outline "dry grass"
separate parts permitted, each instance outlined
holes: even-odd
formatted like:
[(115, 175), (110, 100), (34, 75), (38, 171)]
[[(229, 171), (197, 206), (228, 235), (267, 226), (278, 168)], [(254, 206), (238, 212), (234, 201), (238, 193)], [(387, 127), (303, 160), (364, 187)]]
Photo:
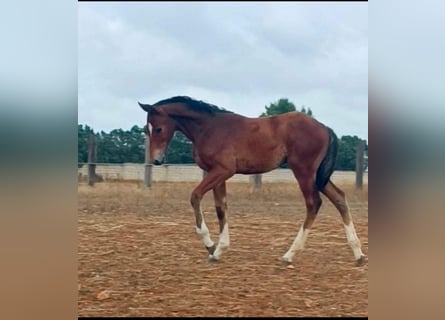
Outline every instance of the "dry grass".
[[(259, 193), (249, 194), (249, 184), (237, 183), (228, 184), (228, 197), (231, 246), (218, 263), (208, 263), (206, 251), (195, 233), (194, 215), (189, 202), (190, 194), (197, 183), (156, 183), (151, 190), (144, 189), (141, 183), (98, 183), (92, 188), (80, 183), (78, 189), (79, 235), (79, 317), (94, 316), (367, 316), (368, 298), (368, 266), (356, 267), (351, 250), (347, 244), (340, 216), (326, 198), (303, 251), (297, 253), (291, 269), (278, 260), (289, 247), (305, 215), (305, 206), (297, 184), (277, 183), (265, 184)], [(347, 192), (351, 210), (364, 253), (368, 252), (368, 205), (367, 186), (361, 191), (355, 191), (352, 186), (340, 186)], [(218, 226), (211, 191), (203, 200), (202, 207), (214, 242), (218, 239)]]

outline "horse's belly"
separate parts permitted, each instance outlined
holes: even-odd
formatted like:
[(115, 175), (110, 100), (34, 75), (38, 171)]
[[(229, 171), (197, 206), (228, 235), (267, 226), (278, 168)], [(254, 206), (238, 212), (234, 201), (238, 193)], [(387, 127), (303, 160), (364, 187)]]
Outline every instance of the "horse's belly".
[(237, 173), (248, 174), (262, 173), (270, 171), (278, 167), (282, 163), (285, 158), (285, 151), (281, 152), (278, 152), (271, 155), (265, 156), (259, 156), (261, 155), (250, 157), (237, 157), (236, 162), (236, 169)]
[(265, 172), (270, 171), (277, 167), (278, 166), (262, 165), (258, 165), (247, 160), (237, 160), (237, 164), (236, 173), (243, 174), (252, 174), (261, 173)]

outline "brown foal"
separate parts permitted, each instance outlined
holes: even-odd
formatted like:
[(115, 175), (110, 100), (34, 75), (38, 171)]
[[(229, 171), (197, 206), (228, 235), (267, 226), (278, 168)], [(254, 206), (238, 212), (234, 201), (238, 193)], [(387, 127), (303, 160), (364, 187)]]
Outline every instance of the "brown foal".
[[(226, 181), (235, 174), (259, 174), (273, 170), (286, 160), (298, 182), (306, 203), (307, 215), (290, 248), (282, 257), (283, 261), (290, 263), (296, 251), (303, 249), (307, 237), (322, 203), (320, 191), (333, 203), (340, 213), (343, 221), (348, 242), (358, 264), (363, 264), (365, 260), (359, 239), (356, 233), (345, 195), (330, 179), (334, 169), (338, 142), (335, 133), (329, 128), (303, 113), (291, 112), (281, 115), (259, 118), (249, 118), (188, 97), (180, 96), (163, 100), (151, 105), (138, 103), (147, 113), (146, 133), (150, 140), (150, 157), (155, 165), (163, 164), (168, 145), (175, 131), (179, 129), (193, 144), (195, 161), (207, 174), (191, 194), (191, 204), (194, 210), (196, 221), (196, 231), (209, 253), (209, 260), (219, 260), (223, 251), (229, 247), (229, 229), (227, 220)], [(219, 223), (220, 236), (217, 245), (212, 241), (200, 207), (201, 199), (209, 190), (213, 190), (216, 211)]]

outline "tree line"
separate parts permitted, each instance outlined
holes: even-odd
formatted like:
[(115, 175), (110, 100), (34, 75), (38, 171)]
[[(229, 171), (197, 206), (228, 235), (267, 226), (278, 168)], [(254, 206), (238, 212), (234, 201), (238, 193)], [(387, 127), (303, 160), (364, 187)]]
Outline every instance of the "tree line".
[[(88, 160), (88, 137), (91, 132), (95, 135), (97, 148), (96, 159), (96, 163), (144, 163), (145, 159), (145, 136), (143, 128), (136, 125), (129, 130), (115, 129), (109, 132), (100, 131), (94, 133), (91, 126), (78, 124), (78, 163), (86, 163)], [(166, 153), (166, 163), (171, 164), (191, 164), (195, 163), (192, 153), (192, 143), (180, 132), (175, 132)], [(356, 147), (360, 137), (347, 135), (339, 138), (339, 146), (335, 170), (355, 170), (356, 152)], [(287, 99), (284, 98), (265, 106), (265, 111), (259, 117), (275, 115), (293, 111), (297, 111), (295, 105)], [(299, 111), (314, 117), (312, 110), (303, 106)], [(368, 148), (367, 142), (365, 145), (365, 154), (367, 154)], [(280, 167), (287, 167), (286, 163)]]

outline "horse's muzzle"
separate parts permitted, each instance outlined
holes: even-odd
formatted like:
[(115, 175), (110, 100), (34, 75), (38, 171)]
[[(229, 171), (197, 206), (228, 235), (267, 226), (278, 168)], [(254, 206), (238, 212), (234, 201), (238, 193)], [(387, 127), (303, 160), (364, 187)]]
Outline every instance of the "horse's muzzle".
[(163, 158), (162, 160), (156, 160), (158, 159), (154, 160), (153, 162), (155, 165), (159, 165), (163, 164), (164, 160), (163, 162)]

